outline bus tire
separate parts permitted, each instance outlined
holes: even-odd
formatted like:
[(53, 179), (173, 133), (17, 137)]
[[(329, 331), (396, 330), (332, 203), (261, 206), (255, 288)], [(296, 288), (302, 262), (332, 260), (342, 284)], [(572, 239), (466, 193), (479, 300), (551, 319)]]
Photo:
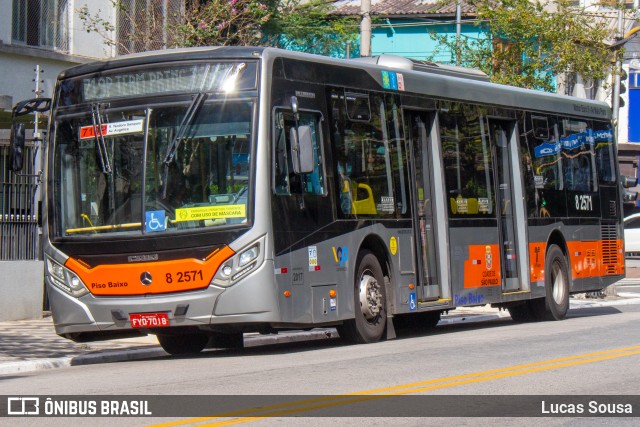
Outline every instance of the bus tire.
[(242, 332), (225, 333), (217, 332), (212, 332), (208, 334), (210, 340), (207, 347), (210, 348), (219, 348), (236, 349), (240, 349), (244, 348), (244, 341)]
[(441, 311), (432, 311), (430, 312), (426, 312), (418, 314), (418, 320), (423, 328), (427, 329), (431, 329), (435, 328), (441, 319)]
[(521, 304), (509, 307), (508, 310), (511, 316), (513, 321), (517, 323), (523, 323), (530, 322), (535, 320), (532, 310), (531, 306), (530, 301), (525, 301)]
[(537, 299), (530, 302), (534, 316), (539, 320), (561, 320), (565, 318), (569, 308), (570, 279), (566, 257), (558, 245), (554, 244), (550, 246), (545, 259), (545, 298)]
[(190, 334), (157, 334), (157, 339), (164, 351), (172, 355), (195, 354), (200, 353), (206, 346), (210, 338), (206, 334), (200, 333), (192, 333)]
[(377, 258), (372, 252), (365, 250), (359, 253), (357, 259), (357, 270), (354, 287), (354, 319), (345, 320), (343, 324), (338, 326), (338, 331), (341, 337), (351, 342), (360, 344), (380, 341), (385, 331), (387, 315), (386, 310), (386, 292), (383, 271)]

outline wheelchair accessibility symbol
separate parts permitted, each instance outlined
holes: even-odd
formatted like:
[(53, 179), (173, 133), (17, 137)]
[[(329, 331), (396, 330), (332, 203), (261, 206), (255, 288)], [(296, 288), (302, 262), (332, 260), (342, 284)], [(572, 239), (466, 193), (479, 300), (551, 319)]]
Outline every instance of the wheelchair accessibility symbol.
[(414, 293), (410, 293), (409, 296), (409, 307), (410, 311), (416, 311), (417, 306), (416, 299), (416, 294)]
[(159, 210), (157, 211), (145, 211), (145, 228), (146, 232), (157, 232), (166, 230), (165, 221), (165, 210)]

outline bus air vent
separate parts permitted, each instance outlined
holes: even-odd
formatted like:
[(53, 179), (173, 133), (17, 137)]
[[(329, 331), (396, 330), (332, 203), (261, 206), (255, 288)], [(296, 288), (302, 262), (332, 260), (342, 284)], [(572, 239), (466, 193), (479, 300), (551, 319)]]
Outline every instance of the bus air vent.
[(617, 240), (618, 240), (616, 224), (601, 224), (601, 249), (603, 266), (606, 275), (613, 275), (617, 274), (617, 266), (619, 261)]

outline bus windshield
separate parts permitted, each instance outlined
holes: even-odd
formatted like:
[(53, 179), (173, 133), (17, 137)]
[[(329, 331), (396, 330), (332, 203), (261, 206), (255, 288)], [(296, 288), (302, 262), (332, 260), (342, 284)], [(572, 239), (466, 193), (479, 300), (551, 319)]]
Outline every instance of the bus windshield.
[(58, 236), (85, 236), (124, 233), (144, 234), (180, 232), (185, 230), (204, 229), (246, 223), (253, 105), (253, 101), (208, 101), (201, 93), (188, 105), (183, 104), (150, 108), (109, 109), (96, 103), (88, 115), (60, 116), (56, 122), (53, 158), (55, 217), (54, 234)]

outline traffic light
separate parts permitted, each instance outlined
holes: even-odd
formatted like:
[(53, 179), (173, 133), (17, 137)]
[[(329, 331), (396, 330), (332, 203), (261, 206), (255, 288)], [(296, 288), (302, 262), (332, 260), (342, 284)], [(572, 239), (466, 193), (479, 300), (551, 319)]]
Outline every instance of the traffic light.
[(619, 107), (624, 107), (625, 105), (625, 97), (621, 96), (627, 92), (626, 81), (628, 77), (628, 74), (622, 67), (620, 75), (619, 94)]

